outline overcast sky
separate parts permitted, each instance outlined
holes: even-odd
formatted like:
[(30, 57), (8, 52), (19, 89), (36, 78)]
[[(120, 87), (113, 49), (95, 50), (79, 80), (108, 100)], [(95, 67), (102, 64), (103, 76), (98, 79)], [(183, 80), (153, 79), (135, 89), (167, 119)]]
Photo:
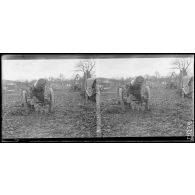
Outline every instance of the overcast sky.
[[(65, 78), (72, 78), (76, 74), (75, 70), (75, 66), (81, 59), (56, 59), (42, 60), (38, 60), (2, 60), (2, 78), (8, 80), (26, 80), (37, 79), (43, 77), (47, 77), (51, 76), (54, 77), (58, 77), (61, 72)], [(134, 76), (143, 75), (147, 74), (152, 75), (157, 71), (159, 72), (161, 76), (165, 76), (169, 74), (172, 70), (170, 69), (171, 65), (175, 58), (125, 58), (119, 59), (115, 58), (113, 59), (96, 59), (96, 77), (118, 78), (125, 77), (123, 78)], [(192, 72), (192, 65), (191, 70)]]

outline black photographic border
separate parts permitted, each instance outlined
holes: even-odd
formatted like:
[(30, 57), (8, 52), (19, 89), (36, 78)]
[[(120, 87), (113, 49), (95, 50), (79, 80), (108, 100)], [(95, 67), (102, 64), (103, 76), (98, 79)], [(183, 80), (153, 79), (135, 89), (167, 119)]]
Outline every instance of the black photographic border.
[[(2, 143), (194, 143), (194, 137), (181, 136), (177, 137), (175, 136), (167, 137), (169, 136), (163, 137), (105, 137), (83, 138), (26, 138), (2, 139), (2, 119), (3, 121), (2, 114), (2, 105), (1, 107), (1, 124), (0, 139)], [(17, 60), (34, 59), (74, 59), (81, 58), (79, 59), (85, 58), (83, 59), (90, 58), (100, 58), (104, 59), (109, 58), (147, 58), (180, 57), (194, 57), (194, 53), (1, 53), (1, 66), (2, 64), (2, 60), (6, 59), (7, 60), (14, 60), (19, 59)], [(1, 106), (2, 104), (2, 93), (1, 95)], [(1, 94), (2, 92), (2, 82), (1, 84)], [(193, 130), (194, 132), (194, 125)]]

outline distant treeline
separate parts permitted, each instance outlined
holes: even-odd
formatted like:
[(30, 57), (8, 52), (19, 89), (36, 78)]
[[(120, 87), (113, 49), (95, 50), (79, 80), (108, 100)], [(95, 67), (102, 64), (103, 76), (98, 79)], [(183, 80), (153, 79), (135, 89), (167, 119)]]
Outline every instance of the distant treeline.
[[(50, 77), (48, 78), (44, 78), (48, 80), (48, 84), (55, 89), (55, 88), (57, 89), (69, 87), (74, 83), (75, 79), (76, 78), (67, 79), (60, 75), (59, 78)], [(97, 77), (99, 84), (107, 86), (117, 86), (122, 85), (131, 81), (134, 79), (135, 79), (135, 77), (121, 78), (109, 78)], [(32, 86), (37, 80), (33, 79), (35, 80), (16, 81), (8, 80), (3, 80), (3, 88), (6, 89), (6, 87), (9, 88), (9, 86), (13, 86), (11, 87), (17, 89), (25, 89), (28, 87)], [(166, 82), (169, 77), (169, 76), (164, 77), (160, 77), (145, 75), (146, 76), (142, 76), (148, 81), (156, 82)]]

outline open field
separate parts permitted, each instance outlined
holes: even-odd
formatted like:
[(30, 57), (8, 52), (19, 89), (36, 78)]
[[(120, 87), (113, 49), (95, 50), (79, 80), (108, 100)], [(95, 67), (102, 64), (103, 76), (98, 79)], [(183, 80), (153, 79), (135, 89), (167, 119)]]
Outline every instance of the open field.
[[(62, 138), (91, 137), (95, 137), (96, 125), (96, 109), (95, 104), (90, 102), (86, 106), (83, 99), (78, 92), (71, 92), (67, 90), (54, 90), (55, 98), (55, 109), (53, 113), (47, 114), (42, 114), (35, 112), (26, 115), (22, 106), (21, 108), (21, 99), (20, 92), (3, 93), (3, 117), (2, 138)], [(113, 88), (110, 90), (102, 92), (101, 97), (101, 115), (102, 121), (101, 128), (103, 137), (118, 137), (151, 136), (185, 136), (188, 123), (192, 121), (192, 99), (186, 98), (182, 103), (181, 99), (175, 90), (161, 88), (151, 88), (151, 111), (138, 111), (127, 108), (125, 112), (122, 112), (120, 105), (117, 104), (117, 90)]]
[(177, 93), (176, 90), (166, 89), (162, 87), (151, 89), (151, 110), (147, 111), (142, 111), (132, 110), (129, 108), (127, 106), (125, 112), (122, 112), (120, 105), (117, 105), (115, 99), (117, 98), (116, 89), (113, 89), (102, 94), (102, 131), (104, 132), (104, 136), (115, 137), (121, 136), (124, 137), (143, 136), (141, 137), (154, 136), (186, 136), (186, 131), (188, 123), (192, 121), (193, 118), (192, 113), (192, 99), (185, 98), (183, 102)]
[(60, 90), (54, 91), (55, 99), (55, 109), (53, 113), (47, 114), (42, 114), (35, 112), (31, 112), (30, 114), (26, 115), (24, 111), (24, 108), (19, 105), (21, 104), (20, 97), (21, 99), (20, 92), (7, 94), (3, 94), (3, 124), (2, 137), (5, 138), (57, 138), (80, 137), (88, 137), (92, 136), (96, 130), (96, 123), (95, 104), (89, 103), (87, 107), (84, 104), (83, 99), (77, 91), (73, 93), (66, 90)]

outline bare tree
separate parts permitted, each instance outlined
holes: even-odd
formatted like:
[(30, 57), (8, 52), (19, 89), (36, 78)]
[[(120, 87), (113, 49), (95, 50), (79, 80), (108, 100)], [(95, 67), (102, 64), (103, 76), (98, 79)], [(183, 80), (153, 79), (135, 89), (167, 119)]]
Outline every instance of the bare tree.
[(84, 60), (80, 60), (80, 61), (76, 66), (76, 71), (82, 72), (84, 76), (85, 74), (87, 78), (90, 78), (94, 72), (93, 73), (95, 66), (95, 60), (93, 59), (88, 59)]
[(176, 69), (179, 70), (180, 74), (179, 72), (178, 83), (178, 89), (181, 93), (183, 86), (183, 80), (184, 76), (187, 76), (189, 68), (189, 67), (192, 63), (192, 58), (184, 58), (180, 59), (176, 59), (173, 63), (173, 65), (172, 69)]
[(183, 58), (181, 59), (177, 59), (173, 62), (173, 66), (172, 69), (176, 69), (180, 71), (180, 74), (183, 74), (181, 75), (186, 76), (190, 65), (192, 64), (192, 59), (190, 58)]

